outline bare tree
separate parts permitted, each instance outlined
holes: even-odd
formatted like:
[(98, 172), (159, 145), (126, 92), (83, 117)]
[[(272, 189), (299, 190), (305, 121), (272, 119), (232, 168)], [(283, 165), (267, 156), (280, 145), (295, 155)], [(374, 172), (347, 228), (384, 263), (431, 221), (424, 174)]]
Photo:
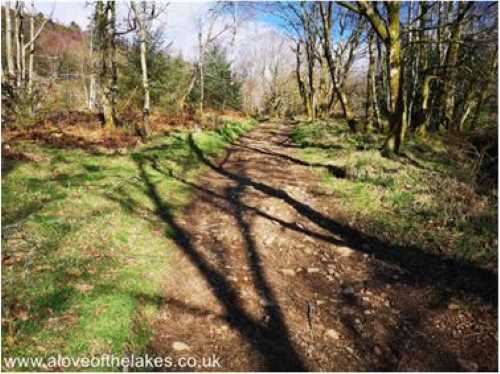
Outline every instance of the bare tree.
[(403, 127), (403, 107), (402, 82), (403, 78), (401, 62), (401, 43), (400, 20), (400, 13), (401, 3), (396, 1), (384, 3), (386, 14), (385, 19), (377, 8), (377, 4), (366, 1), (358, 1), (355, 3), (340, 1), (339, 4), (352, 11), (365, 17), (370, 23), (380, 39), (384, 43), (387, 59), (387, 68), (389, 80), (389, 96), (390, 100), (389, 107), (389, 133), (383, 147), (385, 151), (390, 151), (399, 152), (402, 139)]
[(13, 78), (15, 74), (14, 71), (14, 63), (12, 51), (12, 37), (11, 14), (11, 6), (10, 1), (7, 1), (4, 7), (5, 11), (6, 36), (6, 56), (8, 72), (9, 77)]
[(155, 18), (159, 15), (158, 9), (155, 3), (143, 1), (138, 5), (134, 0), (129, 3), (134, 14), (135, 28), (139, 37), (140, 49), (143, 91), (144, 91), (143, 114), (143, 126), (140, 132), (142, 137), (146, 138), (150, 136), (151, 132), (149, 123), (150, 103), (150, 95), (148, 74), (147, 53), (147, 40), (151, 22)]

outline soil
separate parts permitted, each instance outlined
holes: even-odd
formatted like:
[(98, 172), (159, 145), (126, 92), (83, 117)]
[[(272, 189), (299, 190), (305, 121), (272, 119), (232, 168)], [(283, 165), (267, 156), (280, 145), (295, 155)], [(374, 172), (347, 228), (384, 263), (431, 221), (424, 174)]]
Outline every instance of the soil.
[(164, 370), (269, 371), (361, 371), (371, 370), (424, 371), (497, 371), (497, 275), (486, 270), (428, 253), (420, 248), (398, 247), (364, 234), (362, 229), (349, 224), (349, 215), (336, 208), (336, 197), (330, 194), (311, 165), (299, 160), (289, 136), (292, 125), (269, 121), (239, 139), (219, 160), (208, 159), (191, 143), (209, 170), (194, 183), (178, 178), (182, 182), (191, 184), (194, 191), (192, 202), (182, 215), (172, 216), (151, 184), (150, 192), (160, 217), (174, 229), (173, 239), (177, 246), (169, 267), (158, 318), (154, 324), (154, 337), (150, 350), (158, 356), (203, 358), (215, 356), (220, 358), (221, 367), (164, 368)]

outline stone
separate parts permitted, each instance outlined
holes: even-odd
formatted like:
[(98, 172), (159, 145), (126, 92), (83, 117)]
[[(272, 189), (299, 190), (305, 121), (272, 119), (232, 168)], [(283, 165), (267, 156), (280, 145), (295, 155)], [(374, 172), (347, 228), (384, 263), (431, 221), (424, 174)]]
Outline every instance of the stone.
[(325, 336), (332, 339), (337, 340), (340, 338), (340, 334), (334, 329), (329, 329), (325, 331)]
[(348, 247), (344, 246), (340, 247), (338, 247), (336, 248), (336, 252), (342, 257), (348, 257), (354, 254), (355, 252), (355, 251)]
[(295, 276), (295, 271), (292, 269), (281, 269), (280, 271), (283, 275), (290, 276)]
[(319, 268), (311, 267), (313, 268), (308, 268), (307, 271), (309, 273), (316, 273), (320, 272), (320, 269)]
[(190, 348), (186, 343), (179, 341), (177, 341), (172, 344), (172, 349), (176, 351), (181, 351), (190, 350)]
[(304, 250), (304, 251), (307, 255), (311, 255), (315, 252), (314, 251), (312, 248), (308, 247), (307, 246)]

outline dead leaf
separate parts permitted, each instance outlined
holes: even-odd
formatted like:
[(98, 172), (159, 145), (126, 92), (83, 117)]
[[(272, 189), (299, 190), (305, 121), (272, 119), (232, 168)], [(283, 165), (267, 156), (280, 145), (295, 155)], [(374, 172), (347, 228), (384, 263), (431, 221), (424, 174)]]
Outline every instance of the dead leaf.
[(89, 292), (89, 291), (93, 290), (94, 286), (93, 286), (89, 284), (82, 283), (80, 284), (76, 284), (74, 287), (79, 291), (83, 293)]

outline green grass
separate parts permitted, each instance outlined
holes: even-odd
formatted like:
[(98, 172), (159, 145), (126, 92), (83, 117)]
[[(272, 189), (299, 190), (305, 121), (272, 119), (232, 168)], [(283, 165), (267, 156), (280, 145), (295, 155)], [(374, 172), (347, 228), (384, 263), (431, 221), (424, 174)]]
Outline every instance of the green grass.
[[(91, 154), (79, 149), (58, 149), (26, 142), (13, 145), (17, 149), (37, 155), (39, 162), (7, 162), (2, 182), (3, 256), (3, 334), (2, 349), (3, 357), (83, 356), (106, 354), (144, 353), (151, 337), (150, 326), (161, 301), (161, 284), (168, 269), (174, 231), (158, 217), (139, 166), (144, 165), (144, 173), (157, 190), (166, 206), (174, 213), (179, 212), (190, 200), (190, 188), (178, 180), (153, 168), (152, 159), (187, 180), (204, 170), (189, 144), (187, 132), (178, 132), (167, 136), (156, 137), (149, 143), (125, 154), (107, 155)], [(241, 134), (255, 125), (251, 122), (227, 122), (219, 129), (193, 134), (196, 144), (207, 155), (217, 155)]]
[(473, 184), (474, 176), (469, 165), (457, 162), (451, 158), (443, 140), (438, 136), (428, 140), (410, 139), (405, 145), (404, 152), (400, 157), (385, 158), (380, 155), (379, 148), (383, 141), (383, 136), (378, 134), (351, 134), (346, 124), (321, 121), (298, 123), (292, 134), (292, 139), (301, 148), (299, 154), (305, 161), (334, 165), (345, 169), (347, 178), (337, 178), (329, 174), (322, 167), (317, 171), (331, 190), (336, 204), (343, 210), (344, 216), (367, 233), (394, 244), (417, 246), (425, 250), (477, 263), (486, 266), (495, 266), (497, 257), (497, 209), (496, 190), (486, 194), (477, 192)]

